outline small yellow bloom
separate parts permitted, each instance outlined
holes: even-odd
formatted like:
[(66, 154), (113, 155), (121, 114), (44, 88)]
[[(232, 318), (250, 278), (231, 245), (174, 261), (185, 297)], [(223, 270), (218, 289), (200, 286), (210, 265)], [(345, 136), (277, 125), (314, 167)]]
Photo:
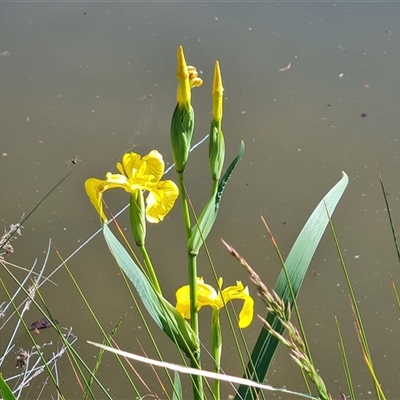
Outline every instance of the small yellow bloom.
[(148, 222), (156, 223), (161, 222), (172, 208), (179, 193), (178, 188), (175, 183), (169, 180), (161, 181), (164, 171), (164, 162), (161, 154), (158, 151), (154, 150), (147, 155), (142, 157), (138, 154), (131, 152), (123, 155), (122, 162), (117, 164), (117, 168), (120, 174), (114, 174), (107, 172), (105, 181), (94, 178), (86, 179), (85, 186), (87, 194), (96, 210), (106, 223), (107, 219), (103, 211), (102, 200), (102, 195), (106, 190), (114, 188), (121, 188), (130, 193), (140, 190), (149, 192), (146, 201), (146, 218)]
[[(211, 285), (205, 284), (203, 278), (197, 277), (197, 300), (198, 310), (204, 306), (210, 306), (216, 309), (221, 309), (228, 301), (236, 299), (245, 300), (241, 311), (239, 315), (239, 328), (246, 328), (252, 322), (254, 309), (254, 301), (249, 294), (248, 287), (244, 287), (240, 281), (236, 281), (236, 286), (230, 286), (222, 290), (217, 292)], [(190, 319), (190, 289), (189, 285), (186, 285), (177, 290), (176, 295), (177, 303), (176, 308), (186, 319)], [(221, 289), (223, 281), (221, 277), (218, 282), (218, 285)]]
[(198, 78), (198, 74), (196, 68), (192, 66), (187, 66), (182, 46), (179, 46), (177, 54), (177, 76), (178, 80), (177, 97), (179, 108), (184, 108), (189, 109), (191, 102), (191, 88), (201, 86), (203, 82), (201, 78)]

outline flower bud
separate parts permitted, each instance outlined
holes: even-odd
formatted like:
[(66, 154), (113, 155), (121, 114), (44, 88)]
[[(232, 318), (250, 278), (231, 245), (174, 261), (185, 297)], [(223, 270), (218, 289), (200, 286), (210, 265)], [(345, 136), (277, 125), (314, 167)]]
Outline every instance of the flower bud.
[(203, 81), (199, 78), (195, 67), (187, 66), (184, 55), (182, 46), (179, 46), (177, 54), (177, 76), (178, 80), (177, 97), (177, 105), (174, 111), (171, 124), (171, 142), (176, 172), (181, 173), (184, 171), (189, 154), (194, 130), (194, 112), (191, 103), (191, 88), (200, 86)]
[(212, 120), (210, 129), (209, 148), (209, 160), (210, 172), (213, 180), (217, 181), (220, 179), (224, 162), (225, 152), (225, 147), (223, 134), (221, 128), (223, 109), (223, 93), (222, 80), (218, 61), (215, 62), (214, 75), (212, 93), (213, 108), (212, 109)]

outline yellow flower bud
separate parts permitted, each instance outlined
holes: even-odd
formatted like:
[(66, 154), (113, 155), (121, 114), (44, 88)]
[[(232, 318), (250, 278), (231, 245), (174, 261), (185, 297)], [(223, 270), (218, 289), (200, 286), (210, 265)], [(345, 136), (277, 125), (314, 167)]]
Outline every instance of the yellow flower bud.
[(198, 77), (198, 73), (195, 67), (191, 66), (187, 66), (182, 46), (179, 46), (177, 53), (177, 76), (178, 80), (177, 97), (177, 105), (174, 111), (171, 124), (171, 141), (176, 171), (181, 174), (184, 171), (189, 154), (193, 135), (194, 123), (194, 112), (191, 103), (191, 88), (200, 86), (203, 81)]
[(224, 161), (225, 153), (224, 137), (221, 128), (223, 109), (223, 91), (221, 74), (218, 60), (215, 63), (212, 91), (212, 101), (213, 105), (212, 112), (212, 118), (210, 130), (209, 149), (209, 161), (211, 176), (213, 180), (217, 181), (220, 179)]
[(191, 96), (190, 84), (188, 66), (187, 66), (182, 46), (179, 46), (177, 53), (177, 76), (178, 80), (177, 97), (179, 108), (183, 108), (184, 107), (188, 108), (190, 106)]
[(221, 123), (223, 110), (223, 90), (221, 74), (218, 60), (215, 63), (212, 94), (213, 102), (213, 106), (212, 115), (214, 120), (219, 124)]

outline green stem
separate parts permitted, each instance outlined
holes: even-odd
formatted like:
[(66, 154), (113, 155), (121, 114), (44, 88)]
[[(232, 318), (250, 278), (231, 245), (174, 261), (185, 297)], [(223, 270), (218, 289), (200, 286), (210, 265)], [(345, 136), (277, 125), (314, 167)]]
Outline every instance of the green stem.
[(146, 249), (145, 245), (139, 247), (143, 257), (149, 274), (150, 280), (153, 285), (154, 289), (160, 294), (162, 295), (161, 287), (160, 286), (155, 272), (151, 261)]
[[(190, 300), (191, 326), (196, 335), (199, 336), (197, 301), (197, 260), (196, 255), (188, 254), (189, 283), (190, 289)], [(184, 183), (183, 173), (178, 173), (178, 178), (183, 215), (187, 242), (191, 236), (191, 225), (188, 201), (186, 194), (186, 191)], [(202, 378), (198, 376), (192, 376), (193, 395), (195, 400), (202, 400), (204, 396)], [(200, 351), (199, 353), (190, 358), (191, 367), (198, 369), (201, 369), (201, 364)]]
[(195, 333), (199, 336), (198, 316), (197, 303), (197, 256), (189, 254), (188, 260), (189, 266), (189, 275), (190, 297), (190, 306), (191, 326)]
[[(188, 254), (189, 281), (190, 291), (190, 304), (191, 326), (197, 336), (199, 333), (198, 322), (197, 299), (197, 260), (196, 255)], [(191, 235), (190, 216), (184, 181), (183, 177), (183, 173), (178, 173), (180, 193), (180, 195), (182, 202), (182, 206), (187, 242)]]
[[(219, 315), (220, 317), (220, 309), (213, 309), (212, 320), (211, 346), (212, 355), (214, 362), (214, 372), (219, 373), (221, 372), (221, 366), (220, 368), (221, 363), (222, 349), (222, 338), (220, 322)], [(221, 380), (216, 379), (214, 383), (214, 400), (221, 400)]]
[(178, 180), (180, 196), (182, 203), (182, 207), (184, 222), (186, 233), (187, 240), (190, 238), (191, 234), (191, 225), (189, 209), (188, 202), (186, 194), (186, 190), (184, 182), (183, 173), (178, 173)]
[[(198, 337), (199, 335), (198, 315), (197, 304), (197, 256), (189, 254), (188, 256), (189, 272), (190, 300), (190, 309), (191, 321), (190, 319), (191, 327)], [(203, 389), (202, 378), (199, 376), (192, 376), (193, 391), (196, 400), (199, 400), (203, 399)], [(195, 356), (191, 358), (191, 367), (201, 369), (201, 362), (200, 351)]]

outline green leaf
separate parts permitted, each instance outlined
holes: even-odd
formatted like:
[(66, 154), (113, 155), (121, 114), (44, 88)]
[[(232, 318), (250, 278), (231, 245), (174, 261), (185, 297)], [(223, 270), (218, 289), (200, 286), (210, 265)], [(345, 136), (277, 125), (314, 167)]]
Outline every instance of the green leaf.
[[(285, 262), (286, 268), (295, 298), (299, 292), (309, 265), (329, 221), (328, 214), (332, 215), (349, 181), (348, 177), (343, 171), (343, 177), (327, 194), (318, 205), (303, 228), (293, 246)], [(270, 335), (266, 329), (262, 329), (259, 336), (252, 353), (251, 361), (248, 365), (249, 374), (245, 377), (258, 382), (263, 382), (267, 374), (270, 365), (279, 342), (274, 336)], [(287, 303), (293, 304), (289, 287), (283, 269), (278, 278), (275, 288), (276, 293)], [(234, 399), (252, 399), (252, 392), (250, 388), (246, 386), (240, 386), (238, 393)], [(284, 329), (280, 323), (269, 313), (266, 318), (273, 328), (273, 329), (282, 334)]]
[(182, 400), (183, 398), (182, 391), (182, 387), (180, 377), (178, 372), (176, 371), (175, 370), (174, 377), (174, 389), (173, 396), (172, 400)]
[(244, 143), (242, 140), (240, 149), (234, 160), (232, 161), (224, 175), (220, 181), (216, 191), (211, 194), (210, 198), (204, 208), (198, 219), (198, 223), (192, 228), (192, 234), (188, 242), (188, 252), (193, 255), (197, 255), (201, 247), (216, 220), (223, 192), (228, 181), (238, 163), (241, 159), (243, 155), (245, 147)]
[(106, 224), (103, 224), (103, 233), (108, 246), (116, 261), (121, 268), (135, 287), (145, 307), (155, 322), (171, 339), (175, 343), (190, 357), (199, 351), (199, 341), (197, 336), (187, 322), (177, 310), (163, 297), (155, 291), (144, 274), (132, 259), (129, 254), (120, 243)]
[(12, 392), (10, 388), (3, 378), (2, 374), (0, 372), (0, 390), (1, 396), (3, 400), (16, 400), (16, 399)]

